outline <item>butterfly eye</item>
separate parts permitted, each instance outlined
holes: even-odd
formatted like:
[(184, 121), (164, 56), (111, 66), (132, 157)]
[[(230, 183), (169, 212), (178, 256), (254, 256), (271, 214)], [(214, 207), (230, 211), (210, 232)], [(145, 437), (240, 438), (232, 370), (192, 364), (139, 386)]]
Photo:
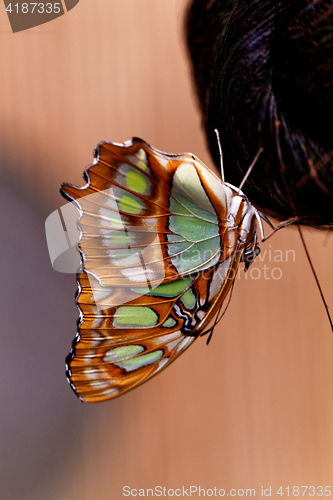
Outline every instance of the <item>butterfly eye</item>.
[(244, 270), (247, 271), (248, 269), (260, 252), (260, 248), (257, 244), (253, 247), (247, 247), (244, 251), (241, 260), (241, 261), (246, 263), (245, 264)]

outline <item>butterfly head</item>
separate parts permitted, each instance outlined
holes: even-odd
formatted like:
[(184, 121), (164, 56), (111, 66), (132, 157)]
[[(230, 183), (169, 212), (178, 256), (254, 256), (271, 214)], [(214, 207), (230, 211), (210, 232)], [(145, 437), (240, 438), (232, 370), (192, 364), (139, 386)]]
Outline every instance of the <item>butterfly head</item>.
[(245, 272), (259, 254), (260, 250), (257, 237), (257, 210), (250, 202), (244, 193), (239, 189), (227, 183), (224, 183), (231, 189), (232, 195), (229, 204), (228, 226), (231, 228), (233, 227), (237, 227), (239, 235), (239, 243), (244, 246), (244, 248), (241, 261), (245, 262)]
[(247, 271), (249, 267), (260, 253), (260, 249), (259, 245), (257, 241), (256, 235), (255, 233), (255, 237), (252, 243), (246, 247), (243, 253), (241, 261), (245, 262), (245, 265), (244, 270)]

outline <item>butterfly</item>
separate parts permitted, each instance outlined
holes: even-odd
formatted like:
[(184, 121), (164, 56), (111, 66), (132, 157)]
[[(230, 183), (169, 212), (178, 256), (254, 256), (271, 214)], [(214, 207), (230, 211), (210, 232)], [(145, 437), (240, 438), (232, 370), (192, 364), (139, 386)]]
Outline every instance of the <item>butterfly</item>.
[(122, 144), (102, 142), (95, 151), (95, 162), (84, 171), (85, 186), (80, 188), (69, 184), (62, 184), (61, 194), (77, 206), (80, 214), (78, 224), (80, 235), (78, 249), (81, 255), (81, 265), (77, 275), (78, 290), (76, 300), (79, 311), (78, 332), (66, 361), (67, 377), (71, 386), (80, 399), (87, 402), (99, 402), (119, 396), (141, 384), (167, 367), (200, 336), (220, 309), (234, 282), (240, 262), (245, 261), (245, 270), (259, 253), (257, 230), (259, 224), (263, 236), (261, 219), (265, 218), (249, 201), (241, 190), (220, 179), (192, 154), (173, 155), (158, 151), (140, 139), (135, 138)]

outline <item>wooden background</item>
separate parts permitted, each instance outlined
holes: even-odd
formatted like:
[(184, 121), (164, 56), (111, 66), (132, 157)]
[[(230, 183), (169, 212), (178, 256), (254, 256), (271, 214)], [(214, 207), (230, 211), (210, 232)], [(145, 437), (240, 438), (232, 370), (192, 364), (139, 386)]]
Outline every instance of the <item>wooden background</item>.
[[(166, 371), (142, 387), (112, 402), (90, 406), (80, 403), (66, 383), (63, 363), (75, 334), (77, 313), (74, 303), (75, 277), (54, 272), (48, 258), (44, 233), (44, 218), (64, 203), (58, 192), (62, 181), (83, 185), (82, 172), (92, 160), (92, 151), (100, 140), (122, 142), (136, 135), (161, 150), (177, 153), (191, 151), (212, 167), (203, 139), (183, 36), (183, 14), (187, 0), (82, 0), (72, 11), (50, 23), (12, 35), (3, 4), (0, 8), (0, 126), (1, 278), (0, 383), (1, 399), (0, 422), (0, 497), (9, 500), (119, 500), (124, 486), (139, 488), (196, 486), (204, 488), (256, 488), (259, 497), (261, 488), (272, 486), (272, 498), (282, 498), (275, 493), (279, 486), (330, 485), (333, 479), (333, 337), (296, 229), (286, 228), (262, 245), (261, 258), (254, 263), (252, 277), (240, 273), (228, 311), (216, 331), (208, 348), (202, 338)], [(329, 305), (333, 306), (333, 238), (313, 229), (303, 231)], [(281, 268), (281, 279), (273, 279), (271, 269)], [(285, 261), (276, 263), (277, 254)]]

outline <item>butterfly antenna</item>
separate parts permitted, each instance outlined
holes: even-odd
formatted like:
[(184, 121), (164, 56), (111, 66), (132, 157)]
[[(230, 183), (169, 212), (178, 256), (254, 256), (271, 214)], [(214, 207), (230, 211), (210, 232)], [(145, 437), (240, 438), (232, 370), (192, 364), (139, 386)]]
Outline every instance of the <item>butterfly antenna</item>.
[(319, 291), (322, 300), (327, 314), (330, 325), (332, 331), (333, 333), (333, 326), (332, 319), (330, 315), (328, 306), (324, 297), (324, 295), (321, 287), (316, 273), (309, 254), (303, 235), (301, 229), (299, 225), (297, 225), (297, 226), (304, 249), (309, 263)]
[(220, 165), (222, 181), (225, 182), (224, 170), (223, 161), (223, 155), (222, 150), (219, 133), (218, 129), (216, 128), (214, 131), (217, 137), (217, 140), (219, 149), (220, 161)]
[(232, 285), (228, 299), (228, 301), (224, 310), (221, 315), (222, 316), (219, 316), (223, 305), (223, 302), (221, 305), (215, 317), (214, 323), (212, 327), (200, 334), (202, 335), (199, 336), (203, 336), (209, 334), (209, 336), (207, 340), (206, 345), (208, 345), (212, 337), (213, 333), (214, 330), (216, 326), (220, 321), (223, 317), (226, 312), (231, 300), (234, 287), (235, 281), (233, 281)]
[(241, 183), (238, 188), (239, 191), (241, 191), (244, 185), (252, 171), (254, 166), (256, 163), (259, 157), (262, 153), (264, 150), (264, 148), (262, 146), (258, 151), (256, 155), (248, 169)]

